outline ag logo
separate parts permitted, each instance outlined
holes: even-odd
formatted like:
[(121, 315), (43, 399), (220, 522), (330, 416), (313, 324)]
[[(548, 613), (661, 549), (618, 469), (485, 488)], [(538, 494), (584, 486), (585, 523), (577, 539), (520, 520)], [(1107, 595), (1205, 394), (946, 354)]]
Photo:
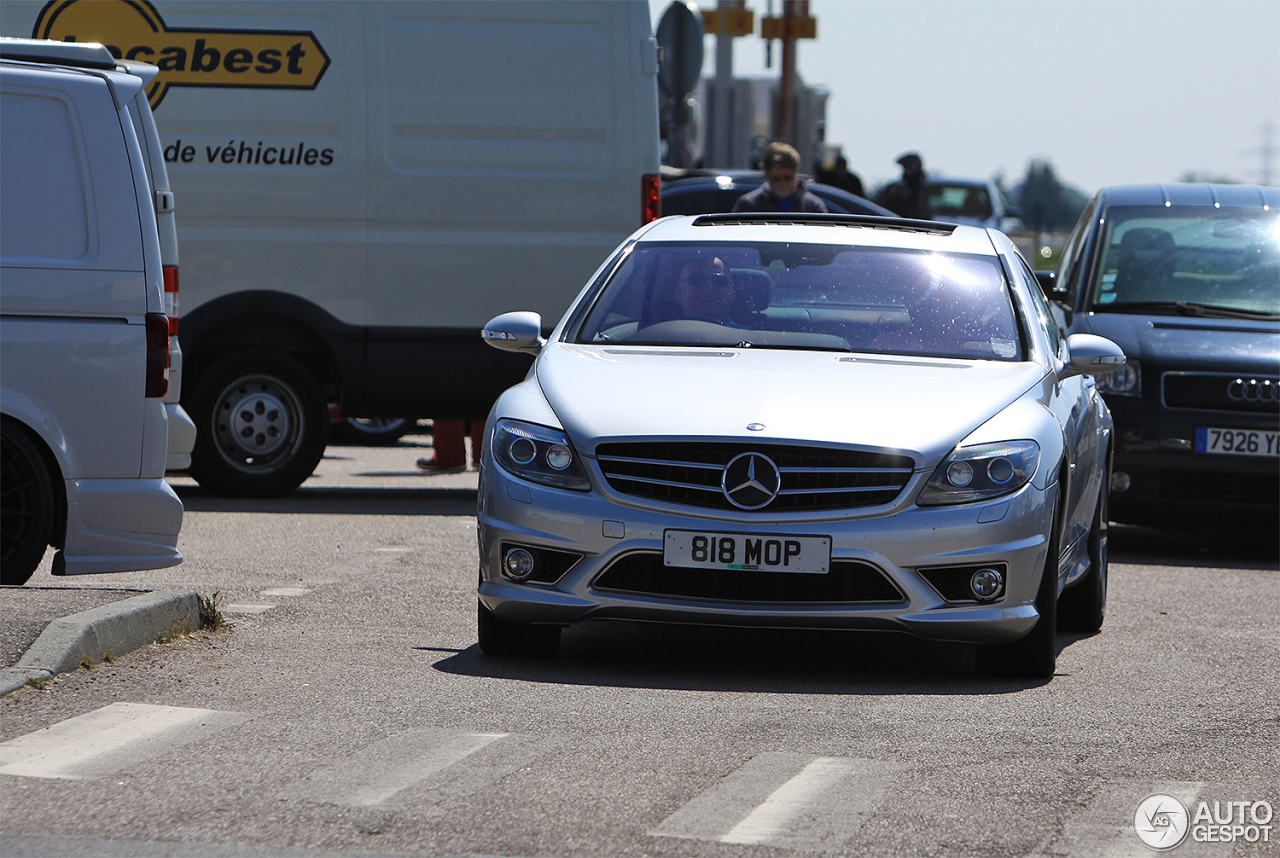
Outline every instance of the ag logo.
[(1162, 794), (1155, 794), (1144, 799), (1139, 805), (1134, 814), (1134, 828), (1140, 840), (1149, 847), (1158, 851), (1169, 850), (1181, 844), (1188, 834), (1189, 815), (1186, 808), (1178, 798)]
[(148, 0), (52, 0), (43, 7), (33, 28), (33, 38), (104, 43), (115, 57), (155, 64), (161, 71), (147, 92), (152, 109), (159, 105), (171, 86), (187, 86), (315, 89), (331, 61), (311, 31), (252, 30), (169, 28)]

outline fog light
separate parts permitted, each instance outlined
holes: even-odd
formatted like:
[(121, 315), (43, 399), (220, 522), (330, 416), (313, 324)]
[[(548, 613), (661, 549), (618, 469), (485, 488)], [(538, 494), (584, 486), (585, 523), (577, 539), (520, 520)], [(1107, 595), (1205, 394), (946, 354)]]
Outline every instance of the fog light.
[(532, 574), (535, 564), (534, 559), (530, 552), (522, 548), (511, 548), (506, 553), (503, 561), (505, 576), (514, 581), (524, 581)]
[(1115, 471), (1112, 475), (1110, 487), (1110, 491), (1116, 494), (1126, 492), (1131, 486), (1131, 479), (1127, 473), (1122, 471)]
[(970, 582), (971, 591), (978, 600), (987, 601), (994, 599), (1000, 594), (1003, 586), (1003, 577), (997, 570), (989, 568), (983, 568), (974, 573)]

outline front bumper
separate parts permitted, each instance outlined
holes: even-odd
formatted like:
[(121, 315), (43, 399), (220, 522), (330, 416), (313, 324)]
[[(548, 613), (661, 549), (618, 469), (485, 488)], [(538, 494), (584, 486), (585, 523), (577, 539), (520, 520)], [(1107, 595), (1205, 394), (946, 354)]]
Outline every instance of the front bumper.
[(1111, 494), (1111, 515), (1114, 520), (1138, 523), (1162, 523), (1171, 518), (1204, 522), (1214, 519), (1224, 522), (1261, 518), (1273, 526), (1280, 509), (1280, 457), (1208, 454), (1194, 452), (1197, 427), (1271, 431), (1280, 430), (1277, 419), (1268, 415), (1168, 408), (1158, 401), (1108, 397), (1115, 423), (1114, 472), (1128, 476), (1128, 488)]
[[(649, 503), (613, 493), (593, 466), (591, 493), (545, 488), (507, 475), (487, 455), (481, 473), (479, 523), (480, 601), (499, 617), (516, 622), (567, 625), (591, 619), (617, 619), (690, 624), (755, 627), (896, 630), (931, 639), (985, 643), (1014, 641), (1029, 632), (1039, 618), (1033, 603), (1043, 573), (1051, 512), (1047, 493), (1029, 484), (1013, 494), (989, 502), (925, 508), (908, 504), (867, 510), (773, 515), (719, 512), (696, 507)], [(662, 556), (665, 529), (721, 531), (779, 536), (816, 535), (832, 538), (832, 561), (860, 561), (875, 567), (902, 594), (897, 600), (869, 602), (734, 601), (721, 598), (693, 598), (598, 589), (594, 583), (621, 558), (640, 553)], [(1007, 572), (1004, 593), (993, 602), (948, 601), (917, 569), (1003, 564)], [(582, 557), (554, 583), (515, 583), (502, 575), (503, 542), (576, 554)], [(916, 474), (902, 496), (913, 497), (929, 474)]]

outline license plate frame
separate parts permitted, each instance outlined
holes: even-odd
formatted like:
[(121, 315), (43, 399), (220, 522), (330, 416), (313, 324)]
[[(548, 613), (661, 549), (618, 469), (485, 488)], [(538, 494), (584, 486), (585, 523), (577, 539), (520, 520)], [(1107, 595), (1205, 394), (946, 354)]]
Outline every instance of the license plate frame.
[(1195, 453), (1205, 455), (1227, 455), (1246, 456), (1256, 458), (1273, 458), (1280, 457), (1280, 431), (1237, 429), (1218, 427), (1197, 427), (1195, 431), (1194, 449)]
[(728, 532), (719, 531), (666, 529), (663, 538), (663, 565), (725, 571), (763, 571), (784, 574), (827, 574), (830, 570), (832, 540), (830, 536)]

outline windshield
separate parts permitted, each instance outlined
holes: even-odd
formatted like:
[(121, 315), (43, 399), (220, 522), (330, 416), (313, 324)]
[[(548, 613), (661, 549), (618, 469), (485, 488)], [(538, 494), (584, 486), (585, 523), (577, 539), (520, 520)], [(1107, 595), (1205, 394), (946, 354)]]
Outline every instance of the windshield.
[(963, 184), (949, 184), (944, 181), (929, 181), (929, 205), (935, 217), (943, 216), (952, 217), (959, 216), (984, 220), (993, 216), (993, 205), (988, 191), (985, 187)]
[(942, 254), (912, 250), (781, 243), (707, 245), (703, 243), (638, 244), (598, 296), (577, 337), (580, 343), (808, 349), (1022, 361), (1023, 351), (1011, 299), (999, 263), (994, 257)]
[(1276, 212), (1182, 207), (1113, 207), (1107, 211), (1102, 260), (1092, 287), (1092, 308), (1098, 312), (1124, 312), (1168, 307), (1170, 313), (1206, 307), (1230, 312), (1280, 314), (1280, 218)]

